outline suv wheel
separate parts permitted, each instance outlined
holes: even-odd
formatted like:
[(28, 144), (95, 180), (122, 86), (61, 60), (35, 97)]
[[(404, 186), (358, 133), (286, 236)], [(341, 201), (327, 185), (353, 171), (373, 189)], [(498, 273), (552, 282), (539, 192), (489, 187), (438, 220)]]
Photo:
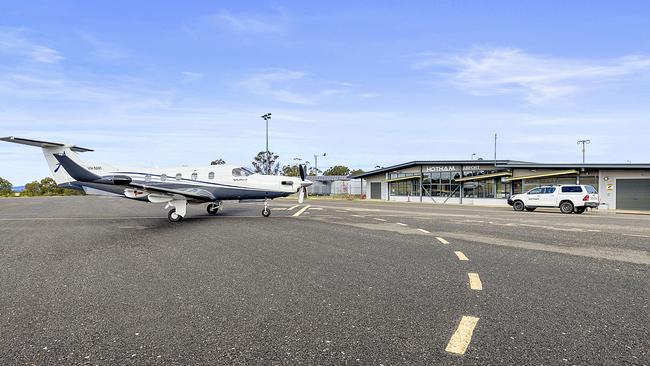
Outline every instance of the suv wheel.
[(523, 202), (519, 200), (516, 200), (513, 205), (513, 209), (516, 211), (523, 211), (525, 208), (525, 206)]
[(564, 201), (560, 203), (560, 211), (564, 214), (569, 214), (573, 212), (574, 210), (574, 206), (572, 202), (568, 201)]

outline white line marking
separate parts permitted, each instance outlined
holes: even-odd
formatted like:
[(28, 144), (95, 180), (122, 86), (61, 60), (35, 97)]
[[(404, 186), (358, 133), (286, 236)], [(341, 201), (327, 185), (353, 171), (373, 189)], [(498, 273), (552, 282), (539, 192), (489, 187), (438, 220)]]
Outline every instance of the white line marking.
[(468, 273), (469, 280), (470, 284), (470, 288), (473, 290), (483, 290), (483, 288), (481, 280), (478, 273)]
[(353, 214), (349, 216), (356, 217), (361, 217), (362, 218), (366, 216)]
[(297, 208), (298, 207), (300, 206), (298, 205), (293, 205), (295, 206), (290, 206), (292, 207), (288, 208), (288, 211), (291, 211)]
[(436, 237), (436, 238), (440, 243), (445, 244), (451, 244), (448, 241), (441, 237)]
[(387, 220), (379, 218), (372, 218), (377, 221), (386, 222)]
[(305, 206), (301, 209), (292, 215), (292, 216), (296, 217), (301, 215), (304, 212), (311, 206), (309, 205), (307, 205)]
[(473, 332), (478, 322), (479, 318), (471, 316), (463, 316), (456, 330), (452, 336), (445, 350), (448, 352), (458, 354), (465, 354), (471, 340)]
[(467, 261), (469, 260), (465, 254), (463, 252), (459, 251), (454, 251), (455, 255), (457, 256), (460, 261)]
[(311, 207), (310, 210), (323, 210), (323, 208), (321, 207)]
[(650, 238), (650, 236), (646, 235), (634, 234), (624, 234), (622, 235), (636, 237)]
[(336, 212), (342, 213), (346, 213), (348, 211), (342, 210), (336, 210)]
[(403, 226), (409, 226), (407, 224), (401, 223), (397, 222), (399, 223), (395, 223), (398, 225)]
[(282, 210), (287, 210), (287, 208), (272, 208), (271, 210), (279, 211)]
[(424, 229), (418, 228), (417, 230), (421, 231), (421, 232), (429, 234), (430, 232)]

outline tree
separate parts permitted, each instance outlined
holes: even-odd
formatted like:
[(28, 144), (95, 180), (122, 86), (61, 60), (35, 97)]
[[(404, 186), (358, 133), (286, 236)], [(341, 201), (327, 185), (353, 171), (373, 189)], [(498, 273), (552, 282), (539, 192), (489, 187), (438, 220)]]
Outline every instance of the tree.
[(42, 194), (40, 184), (38, 181), (32, 181), (34, 182), (27, 183), (21, 193), (21, 195), (28, 196), (38, 196)]
[(212, 165), (221, 165), (226, 164), (225, 160), (224, 160), (220, 158), (217, 159), (212, 161), (211, 164)]
[(12, 185), (9, 181), (4, 179), (0, 177), (0, 196), (9, 195), (12, 193), (13, 186)]
[(299, 177), (300, 175), (299, 166), (296, 164), (292, 165), (287, 165), (283, 166), (282, 171), (282, 175), (286, 176)]
[(43, 179), (39, 182), (40, 190), (40, 194), (43, 195), (61, 195), (65, 192), (64, 191), (63, 189), (59, 187), (53, 179), (49, 177)]
[(366, 172), (362, 169), (355, 169), (350, 172), (350, 176), (351, 174), (352, 176), (364, 173)]
[(324, 172), (323, 175), (328, 176), (341, 175), (345, 176), (349, 175), (350, 171), (348, 167), (340, 165), (336, 165), (331, 167)]
[(252, 162), (255, 172), (266, 175), (277, 175), (280, 170), (279, 162), (277, 162), (279, 157), (276, 153), (263, 151), (257, 154)]

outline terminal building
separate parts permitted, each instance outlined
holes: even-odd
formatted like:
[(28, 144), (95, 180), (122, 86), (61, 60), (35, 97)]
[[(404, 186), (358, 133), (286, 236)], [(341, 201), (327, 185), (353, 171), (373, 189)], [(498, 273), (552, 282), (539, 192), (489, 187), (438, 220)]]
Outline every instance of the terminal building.
[(650, 211), (650, 164), (563, 164), (537, 163), (509, 160), (471, 160), (467, 161), (414, 161), (378, 169), (351, 177), (361, 179), (361, 189), (367, 199), (377, 199), (395, 201), (425, 202), (443, 204), (494, 205), (507, 205), (506, 199), (511, 195), (525, 192), (540, 185), (582, 184), (591, 185), (597, 189), (600, 195), (601, 209), (634, 210)]

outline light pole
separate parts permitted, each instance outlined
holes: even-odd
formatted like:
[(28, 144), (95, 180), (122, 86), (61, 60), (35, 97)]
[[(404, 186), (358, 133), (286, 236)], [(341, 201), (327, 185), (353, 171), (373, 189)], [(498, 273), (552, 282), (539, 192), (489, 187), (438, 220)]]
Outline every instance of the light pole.
[(271, 118), (271, 113), (268, 113), (261, 116), (265, 121), (266, 123), (266, 149), (267, 155), (269, 151), (268, 142), (268, 120), (272, 119)]
[(318, 176), (318, 157), (321, 156), (325, 157), (326, 155), (326, 153), (324, 153), (321, 155), (314, 154), (314, 160), (315, 176)]
[(586, 139), (584, 140), (578, 140), (577, 143), (578, 145), (582, 144), (582, 164), (585, 164), (585, 146), (586, 144), (590, 144), (590, 140)]

